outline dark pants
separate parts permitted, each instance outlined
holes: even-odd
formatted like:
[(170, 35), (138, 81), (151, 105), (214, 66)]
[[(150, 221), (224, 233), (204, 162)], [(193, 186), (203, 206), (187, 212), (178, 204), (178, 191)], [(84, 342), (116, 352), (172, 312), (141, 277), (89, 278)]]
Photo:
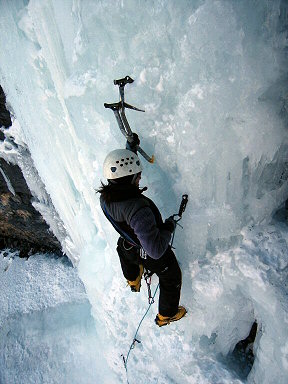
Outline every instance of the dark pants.
[(161, 258), (157, 260), (153, 259), (149, 256), (145, 259), (141, 258), (139, 250), (128, 243), (122, 238), (120, 237), (117, 244), (117, 251), (119, 256), (122, 269), (124, 276), (127, 280), (134, 281), (139, 274), (139, 264), (143, 265), (145, 269), (157, 274), (159, 278), (160, 295), (159, 296), (159, 313), (164, 316), (174, 316), (177, 312), (180, 298), (181, 284), (181, 271), (174, 253), (169, 246), (167, 250)]

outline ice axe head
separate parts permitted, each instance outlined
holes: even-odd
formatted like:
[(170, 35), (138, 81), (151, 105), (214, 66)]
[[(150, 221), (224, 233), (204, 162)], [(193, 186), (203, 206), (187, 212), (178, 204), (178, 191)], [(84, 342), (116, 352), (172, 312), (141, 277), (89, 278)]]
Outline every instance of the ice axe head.
[(178, 213), (173, 215), (173, 219), (177, 222), (180, 221), (185, 210), (188, 202), (188, 194), (184, 194), (183, 196), (182, 194), (182, 198)]

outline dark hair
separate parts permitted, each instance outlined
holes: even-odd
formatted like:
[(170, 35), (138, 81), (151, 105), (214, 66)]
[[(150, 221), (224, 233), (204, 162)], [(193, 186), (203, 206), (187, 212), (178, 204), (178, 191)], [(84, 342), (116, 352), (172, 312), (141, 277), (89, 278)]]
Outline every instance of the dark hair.
[(112, 189), (110, 188), (114, 186), (117, 188), (117, 184), (119, 186), (132, 185), (132, 183), (133, 177), (136, 175), (129, 175), (127, 176), (115, 179), (112, 180), (108, 179), (108, 184), (104, 184), (101, 180), (101, 185), (96, 191), (96, 193), (100, 193), (101, 195), (104, 191), (104, 193)]
[(114, 201), (114, 202), (126, 200), (126, 199), (140, 196), (143, 191), (143, 190), (138, 189), (140, 188), (134, 184), (128, 183), (121, 180), (123, 182), (119, 183), (115, 183), (115, 180), (108, 180), (108, 184), (104, 184), (101, 180), (101, 185), (96, 191), (96, 193), (100, 193), (101, 194), (101, 198), (107, 203)]
[(132, 184), (133, 177), (136, 175), (129, 175), (127, 176), (115, 179), (112, 180), (108, 179), (108, 184), (104, 184), (101, 180), (101, 186), (96, 191), (96, 193), (102, 193), (104, 189), (110, 185), (119, 185)]
[(103, 193), (104, 189), (109, 185), (105, 184), (101, 181), (101, 186), (97, 189), (94, 191), (97, 193), (101, 193), (99, 194)]

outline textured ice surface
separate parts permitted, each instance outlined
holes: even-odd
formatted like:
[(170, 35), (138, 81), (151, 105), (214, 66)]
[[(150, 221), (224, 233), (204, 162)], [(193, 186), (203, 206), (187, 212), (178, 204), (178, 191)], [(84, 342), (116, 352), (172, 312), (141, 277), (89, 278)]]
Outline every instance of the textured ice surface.
[(124, 380), (125, 374), (120, 354), (127, 350), (138, 323), (147, 306), (145, 294), (133, 295), (127, 291), (114, 250), (117, 236), (103, 218), (94, 190), (102, 176), (102, 163), (108, 151), (125, 145), (111, 111), (104, 110), (103, 103), (118, 101), (118, 92), (111, 81), (127, 74), (135, 78), (135, 83), (126, 87), (127, 102), (146, 109), (146, 114), (126, 111), (132, 128), (139, 133), (143, 149), (157, 157), (155, 166), (144, 162), (143, 183), (149, 185), (149, 194), (159, 206), (165, 217), (176, 212), (182, 193), (189, 193), (190, 202), (183, 218), (184, 231), (179, 230), (175, 239), (176, 252), (183, 271), (182, 301), (189, 309), (187, 318), (160, 331), (152, 324), (157, 308), (151, 311), (141, 332), (143, 341), (130, 361), (132, 373), (137, 371), (136, 382), (147, 383), (147, 373), (152, 383), (227, 383), (240, 382), (217, 355), (226, 356), (240, 339), (246, 337), (256, 316), (261, 331), (256, 342), (256, 360), (248, 381), (258, 383), (287, 382), (287, 304), (285, 283), (287, 262), (286, 228), (264, 226), (287, 196), (287, 133), (285, 129), (285, 90), (287, 74), (287, 41), (285, 1), (180, 1), (143, 2), (133, 1), (16, 1), (0, 4), (1, 52), (6, 52), (0, 63), (0, 80), (21, 129), (21, 138), (28, 147), (43, 185), (38, 182), (33, 167), (23, 161), (21, 165), (36, 194), (44, 197), (43, 184), (49, 195), (41, 208), (74, 264), (80, 260), (79, 273), (85, 285), (97, 327), (102, 329), (104, 344), (102, 354), (113, 372)]
[(117, 101), (118, 93), (112, 82), (114, 78), (129, 74), (136, 79), (135, 85), (127, 86), (127, 101), (146, 109), (146, 114), (127, 111), (131, 125), (140, 135), (143, 147), (150, 153), (154, 153), (158, 162), (153, 166), (146, 165), (144, 182), (149, 182), (151, 193), (167, 215), (177, 207), (169, 205), (183, 192), (189, 193), (191, 203), (186, 215), (185, 223), (194, 257), (203, 256), (210, 244), (220, 241), (231, 244), (231, 238), (238, 235), (243, 225), (267, 219), (287, 196), (287, 135), (276, 104), (281, 98), (279, 83), (285, 72), (283, 58), (286, 40), (279, 18), (280, 1), (265, 3), (214, 1), (175, 2), (167, 1), (152, 5), (144, 2), (139, 9), (133, 1), (121, 2), (70, 1), (60, 2), (49, 0), (43, 2), (18, 0), (1, 5), (1, 32), (9, 31), (8, 36), (0, 43), (6, 59), (1, 62), (1, 82), (23, 130), (24, 136), (40, 176), (67, 231), (66, 250), (74, 259), (102, 227), (99, 222), (97, 203), (93, 188), (97, 186), (102, 175), (102, 162), (108, 151), (124, 144), (112, 112), (103, 108), (103, 103)]
[(95, 382), (100, 378), (107, 369), (100, 352), (101, 348), (100, 338), (95, 328), (95, 324), (91, 315), (91, 306), (87, 298), (83, 284), (79, 278), (76, 270), (65, 257), (60, 258), (52, 255), (33, 255), (28, 260), (20, 258), (16, 255), (8, 251), (1, 251), (0, 256), (0, 305), (1, 309), (0, 318), (0, 382), (4, 384), (49, 383), (81, 383), (85, 384)]

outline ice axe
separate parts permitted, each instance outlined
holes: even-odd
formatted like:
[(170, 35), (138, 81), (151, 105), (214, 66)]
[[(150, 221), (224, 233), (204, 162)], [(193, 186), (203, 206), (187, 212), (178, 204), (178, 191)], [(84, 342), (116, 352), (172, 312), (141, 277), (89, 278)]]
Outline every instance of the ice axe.
[(183, 194), (178, 213), (173, 215), (173, 220), (177, 222), (180, 221), (185, 210), (188, 202), (188, 194)]
[(183, 194), (178, 213), (171, 216), (176, 224), (173, 233), (170, 245), (172, 249), (173, 247), (173, 245), (175, 233), (176, 225), (179, 225), (183, 230), (183, 228), (178, 222), (182, 219), (182, 215), (184, 212), (186, 208), (188, 201), (188, 194)]
[[(125, 85), (133, 83), (135, 81), (129, 76), (125, 77), (114, 81), (114, 85), (118, 85), (119, 89), (120, 101), (117, 103), (112, 103), (110, 104), (104, 103), (104, 107), (112, 110), (113, 111), (120, 130), (130, 144), (133, 140), (133, 133), (131, 129), (125, 114), (125, 108), (126, 108), (141, 112), (145, 112), (145, 111), (135, 107), (125, 102), (124, 89)], [(149, 163), (154, 163), (154, 154), (151, 158), (138, 144), (136, 149)]]

